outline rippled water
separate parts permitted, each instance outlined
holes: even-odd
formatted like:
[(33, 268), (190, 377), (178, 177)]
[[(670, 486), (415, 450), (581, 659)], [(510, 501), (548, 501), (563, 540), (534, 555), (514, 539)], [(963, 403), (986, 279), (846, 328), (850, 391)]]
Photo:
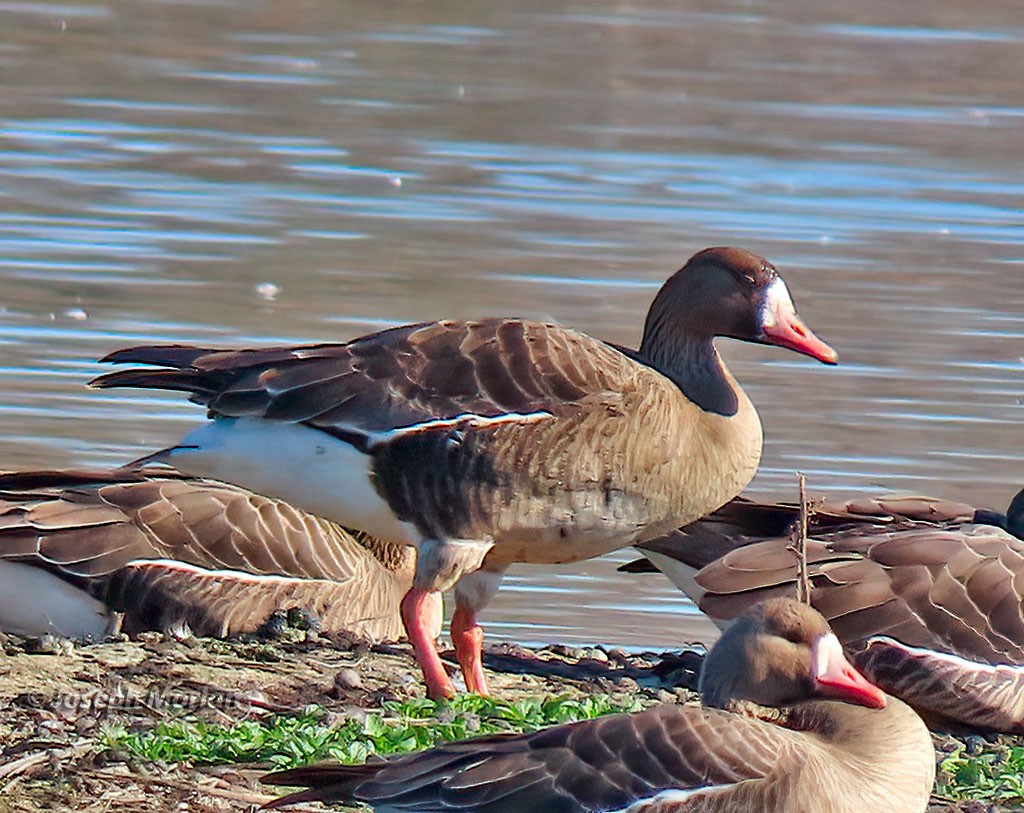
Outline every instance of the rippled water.
[[(840, 351), (842, 366), (832, 370), (780, 351), (722, 342), (724, 352), (761, 412), (768, 440), (755, 494), (792, 497), (794, 469), (806, 471), (812, 490), (912, 489), (1001, 507), (1024, 479), (1024, 138), (1024, 6), (1014, 0), (967, 5), (959, 0), (730, 2), (359, 3), (173, 2), (0, 3), (5, 38), (0, 47), (0, 434), (5, 468), (114, 464), (172, 441), (201, 419), (201, 410), (172, 395), (87, 391), (82, 383), (100, 370), (91, 360), (127, 343), (156, 340), (225, 344), (342, 340), (385, 325), (432, 318), (511, 313), (557, 319), (618, 342), (636, 342), (647, 304), (660, 283), (695, 249), (735, 243), (765, 254), (784, 271), (807, 323)], [(620, 556), (563, 570), (519, 571), (486, 614), (491, 636), (658, 646), (708, 635), (709, 627), (664, 579), (615, 576)]]

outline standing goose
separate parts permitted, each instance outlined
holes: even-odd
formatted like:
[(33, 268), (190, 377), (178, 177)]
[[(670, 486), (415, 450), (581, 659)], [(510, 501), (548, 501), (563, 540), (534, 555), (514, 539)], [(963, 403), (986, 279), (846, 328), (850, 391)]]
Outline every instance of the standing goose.
[(360, 765), (323, 765), (297, 768), (263, 777), (264, 782), (310, 788), (270, 802), (274, 808), (302, 801), (361, 801), (380, 811), (583, 813), (612, 810), (618, 813), (734, 813), (741, 810), (762, 813), (922, 813), (926, 809), (935, 773), (934, 749), (924, 723), (910, 708), (871, 685), (846, 661), (839, 643), (820, 613), (789, 599), (774, 599), (752, 608), (724, 634), (707, 657), (701, 681), (703, 707), (664, 704), (640, 713), (615, 715), (520, 735), (500, 735), (440, 746), (421, 753)]
[(414, 557), (408, 548), (380, 542), (235, 486), (168, 475), (144, 477), (120, 470), (112, 472), (28, 472), (0, 475), (0, 630), (21, 635), (55, 634), (78, 639), (101, 639), (120, 625), (129, 634), (146, 629), (170, 629), (185, 624), (197, 634), (220, 636), (256, 631), (274, 611), (299, 608), (315, 614), (324, 632), (348, 632), (376, 639), (396, 639), (403, 633), (397, 605), (412, 583)]
[(557, 325), (504, 317), (468, 322), (443, 321), (399, 327), (340, 344), (230, 351), (174, 346), (139, 347), (114, 353), (104, 361), (153, 365), (164, 369), (132, 369), (101, 376), (93, 385), (177, 389), (206, 406), (212, 421), (156, 456), (189, 473), (234, 482), (382, 538), (418, 547), (415, 584), (402, 601), (401, 614), (432, 698), (455, 693), (425, 622), (424, 606), (430, 594), (456, 587), (451, 636), (470, 692), (488, 693), (480, 656), (482, 633), (475, 616), (493, 595), (507, 566), (517, 562), (548, 564), (574, 562), (657, 536), (706, 514), (737, 494), (754, 475), (761, 451), (761, 426), (754, 408), (719, 358), (712, 339), (723, 336), (787, 347), (831, 364), (837, 354), (805, 328), (775, 267), (762, 258), (732, 247), (700, 251), (661, 288), (650, 308), (639, 350), (624, 349)]
[[(827, 617), (860, 671), (892, 695), (900, 697), (933, 724), (1024, 734), (1024, 491), (1019, 492), (1005, 515), (961, 503), (922, 497), (862, 498), (846, 501), (827, 499), (816, 505), (811, 519), (808, 558), (813, 605)], [(799, 513), (797, 505), (757, 503), (736, 499), (710, 517), (639, 547), (722, 628), (752, 604), (771, 596), (794, 594), (797, 575), (790, 530)]]

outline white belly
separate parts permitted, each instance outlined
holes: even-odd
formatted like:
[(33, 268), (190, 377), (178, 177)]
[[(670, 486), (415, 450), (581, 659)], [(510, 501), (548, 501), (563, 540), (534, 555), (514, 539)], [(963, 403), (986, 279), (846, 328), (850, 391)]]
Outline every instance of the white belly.
[(399, 521), (370, 482), (370, 458), (345, 442), (306, 426), (268, 421), (254, 418), (216, 419), (191, 432), (167, 456), (168, 462), (187, 474), (217, 479), (238, 485), (264, 495), (281, 499), (314, 514), (387, 540), (403, 544), (417, 544), (421, 539), (411, 524)]
[(0, 560), (0, 630), (20, 636), (42, 636), (48, 634), (79, 640), (100, 640), (108, 634), (111, 622), (109, 611), (105, 605), (87, 593), (43, 569), (29, 564)]

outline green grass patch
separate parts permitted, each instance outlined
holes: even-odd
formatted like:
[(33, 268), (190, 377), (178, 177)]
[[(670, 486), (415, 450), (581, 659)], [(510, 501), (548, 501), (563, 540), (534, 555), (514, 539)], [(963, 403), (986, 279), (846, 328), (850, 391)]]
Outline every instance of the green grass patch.
[(277, 769), (326, 759), (349, 763), (361, 763), (371, 755), (385, 756), (420, 750), (441, 742), (495, 733), (528, 731), (550, 725), (597, 717), (608, 713), (639, 710), (640, 701), (596, 695), (575, 699), (564, 697), (532, 698), (512, 703), (467, 694), (442, 705), (426, 699), (384, 703), (381, 711), (368, 711), (360, 718), (346, 717), (329, 724), (325, 711), (314, 707), (299, 716), (276, 716), (264, 721), (249, 720), (226, 726), (193, 719), (161, 722), (151, 729), (132, 733), (120, 727), (106, 730), (103, 744), (151, 761), (219, 764), (270, 760)]
[(941, 762), (936, 788), (937, 793), (958, 800), (973, 800), (997, 803), (1005, 805), (1024, 804), (1024, 745), (995, 742), (982, 744), (980, 752), (971, 756), (964, 747), (959, 747)]

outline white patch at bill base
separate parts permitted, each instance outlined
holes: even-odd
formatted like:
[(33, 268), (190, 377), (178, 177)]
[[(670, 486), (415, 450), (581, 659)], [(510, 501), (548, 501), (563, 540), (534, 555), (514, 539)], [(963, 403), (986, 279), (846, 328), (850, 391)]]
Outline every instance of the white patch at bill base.
[(762, 306), (761, 321), (762, 326), (769, 329), (773, 327), (779, 322), (781, 316), (783, 321), (789, 321), (796, 311), (788, 288), (782, 277), (777, 277), (769, 285), (766, 291)]

